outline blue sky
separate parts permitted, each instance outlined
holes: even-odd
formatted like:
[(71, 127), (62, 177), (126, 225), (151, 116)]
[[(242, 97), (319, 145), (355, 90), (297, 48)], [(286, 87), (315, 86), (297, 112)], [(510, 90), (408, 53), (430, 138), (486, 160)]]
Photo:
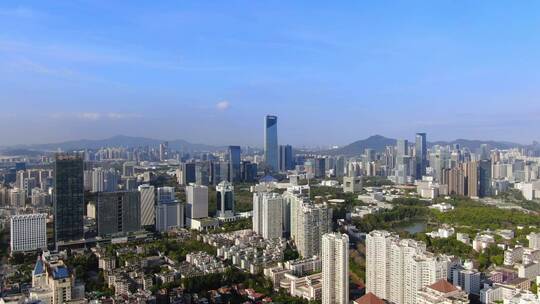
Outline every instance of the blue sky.
[(61, 1), (4, 1), (0, 2), (0, 131), (0, 145), (49, 142), (85, 138), (103, 138), (119, 134), (220, 144), (262, 145), (262, 127), (264, 114), (278, 114), (280, 142), (298, 146), (307, 145), (344, 144), (375, 134), (412, 139), (415, 132), (424, 131), (430, 140), (465, 138), (505, 140), (527, 143), (539, 139), (540, 125), (540, 2), (534, 1), (144, 1), (97, 1), (83, 0)]

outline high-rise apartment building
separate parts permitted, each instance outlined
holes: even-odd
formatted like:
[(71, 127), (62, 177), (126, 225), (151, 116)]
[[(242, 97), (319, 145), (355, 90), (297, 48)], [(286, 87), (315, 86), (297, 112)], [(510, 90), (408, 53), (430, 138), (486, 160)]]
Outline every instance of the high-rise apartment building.
[(277, 122), (277, 116), (267, 115), (265, 118), (265, 122), (264, 126), (265, 130), (264, 137), (264, 155), (265, 163), (267, 167), (270, 171), (275, 171), (279, 170), (278, 157), (278, 145)]
[(57, 154), (55, 158), (54, 183), (54, 204), (55, 242), (75, 240), (81, 240), (84, 236), (84, 225), (83, 221), (84, 213), (84, 183), (83, 176), (84, 166), (82, 154)]
[(141, 226), (153, 226), (155, 223), (155, 203), (156, 199), (154, 186), (147, 184), (138, 186), (138, 190), (140, 194), (141, 216)]
[(435, 255), (427, 251), (424, 243), (409, 239), (400, 239), (397, 235), (384, 231), (371, 231), (366, 238), (366, 293), (371, 292), (377, 296), (397, 304), (413, 304), (417, 302), (417, 291), (439, 280), (447, 278), (449, 269), (452, 262), (448, 256)]
[(276, 193), (259, 192), (253, 194), (253, 230), (264, 238), (267, 239), (272, 239), (281, 238), (283, 233), (282, 216), (283, 200), (282, 196)]
[(40, 213), (38, 214), (20, 214), (11, 216), (10, 221), (10, 238), (11, 252), (24, 252), (47, 248), (46, 223), (47, 217), (47, 213)]
[(301, 256), (306, 257), (310, 257), (316, 255), (320, 255), (322, 245), (321, 240), (323, 235), (332, 231), (332, 209), (325, 204), (313, 204), (308, 202), (304, 202), (300, 199), (293, 199), (291, 202), (291, 237), (294, 239), (297, 249)]
[(330, 233), (322, 235), (322, 284), (322, 304), (349, 304), (349, 239), (346, 234), (336, 233)]

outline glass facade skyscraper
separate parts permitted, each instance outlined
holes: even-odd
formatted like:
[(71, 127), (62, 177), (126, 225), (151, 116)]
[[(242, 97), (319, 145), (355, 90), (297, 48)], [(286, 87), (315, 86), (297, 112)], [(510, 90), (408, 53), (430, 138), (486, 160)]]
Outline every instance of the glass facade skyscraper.
[(241, 148), (238, 146), (229, 146), (228, 148), (228, 152), (230, 168), (229, 173), (230, 175), (229, 180), (232, 182), (236, 182), (240, 181), (241, 177)]
[(277, 116), (267, 115), (265, 118), (264, 148), (264, 155), (265, 163), (267, 167), (270, 171), (276, 171), (279, 169), (278, 156), (278, 146), (277, 123)]
[(416, 179), (420, 179), (426, 174), (427, 160), (427, 146), (426, 133), (417, 133), (416, 136), (415, 150), (416, 164)]
[(83, 239), (84, 235), (83, 219), (84, 213), (84, 184), (83, 179), (84, 163), (82, 154), (57, 154), (55, 162), (54, 179), (55, 184), (54, 193), (54, 214), (55, 236), (55, 242), (77, 240)]
[(290, 170), (294, 169), (294, 164), (292, 146), (288, 145), (283, 145), (279, 146), (279, 167), (280, 171), (283, 171)]

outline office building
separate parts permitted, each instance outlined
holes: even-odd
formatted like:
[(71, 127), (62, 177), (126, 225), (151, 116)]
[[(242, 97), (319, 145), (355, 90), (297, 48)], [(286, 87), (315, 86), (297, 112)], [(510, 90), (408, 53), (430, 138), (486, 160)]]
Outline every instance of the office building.
[(322, 304), (349, 304), (349, 239), (346, 234), (336, 233), (329, 233), (322, 236), (322, 280), (323, 284), (322, 289)]
[(262, 192), (258, 192), (253, 194), (253, 230), (264, 238), (267, 239), (272, 239), (281, 238), (283, 233), (282, 215), (283, 201), (282, 196), (276, 193)]
[(194, 163), (182, 163), (179, 169), (177, 177), (177, 182), (181, 185), (187, 185), (191, 183), (195, 183), (196, 181), (196, 168), (195, 170), (196, 164)]
[(239, 182), (241, 179), (241, 148), (238, 146), (229, 146), (228, 149), (228, 160), (230, 168), (229, 171), (229, 181), (234, 182)]
[(257, 178), (257, 165), (258, 164), (247, 161), (243, 161), (241, 165), (241, 169), (242, 179), (243, 182), (255, 182)]
[(139, 231), (141, 227), (141, 216), (140, 193), (137, 191), (124, 191), (120, 192), (101, 192), (96, 194), (96, 218), (97, 234), (100, 236), (108, 236), (120, 233), (126, 233)]
[(265, 122), (264, 129), (265, 127), (264, 140), (264, 156), (266, 168), (271, 171), (275, 171), (279, 170), (278, 157), (278, 145), (277, 122), (277, 116), (267, 115), (265, 118)]
[(202, 161), (204, 162), (197, 162), (195, 166), (195, 183), (201, 185), (208, 185), (210, 180), (209, 179), (210, 163), (206, 161)]
[(190, 219), (197, 219), (204, 218), (208, 217), (208, 186), (191, 184), (186, 187), (186, 217)]
[(157, 203), (162, 203), (171, 202), (176, 200), (176, 195), (175, 188), (173, 187), (169, 187), (165, 186), (167, 187), (158, 187), (157, 190)]
[(232, 184), (226, 181), (223, 181), (216, 186), (216, 216), (219, 218), (230, 218), (234, 217), (235, 210), (234, 207), (234, 188)]
[(485, 197), (491, 195), (492, 165), (492, 161), (488, 159), (486, 160), (481, 160), (478, 165), (478, 197)]
[(141, 226), (154, 226), (155, 222), (155, 203), (156, 199), (154, 186), (147, 184), (138, 186), (138, 190), (140, 194), (141, 208)]
[(360, 176), (354, 176), (350, 177), (348, 176), (344, 176), (343, 179), (343, 192), (346, 193), (355, 193), (359, 192), (363, 190), (363, 184), (362, 177)]
[(284, 172), (288, 170), (293, 170), (294, 168), (294, 159), (293, 150), (291, 145), (280, 145), (279, 148), (279, 171)]
[(11, 216), (10, 221), (10, 238), (11, 252), (24, 252), (47, 248), (46, 226), (47, 214), (43, 213), (37, 214), (20, 214)]
[(54, 208), (55, 242), (78, 240), (83, 239), (84, 227), (83, 219), (84, 215), (84, 185), (83, 176), (84, 166), (82, 154), (57, 154), (55, 162), (54, 179), (55, 186), (54, 193)]
[(426, 133), (417, 133), (416, 136), (415, 148), (416, 166), (416, 179), (422, 180), (422, 176), (426, 174), (427, 160), (427, 146)]
[(185, 226), (184, 219), (184, 205), (177, 201), (169, 201), (167, 202), (158, 202), (156, 209), (156, 230), (160, 232), (164, 232), (173, 229), (177, 228), (181, 228)]

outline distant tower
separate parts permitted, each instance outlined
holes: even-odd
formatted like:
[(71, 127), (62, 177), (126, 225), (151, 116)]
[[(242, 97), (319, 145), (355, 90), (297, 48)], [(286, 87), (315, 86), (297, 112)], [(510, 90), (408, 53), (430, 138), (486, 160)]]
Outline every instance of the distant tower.
[(416, 162), (416, 179), (422, 179), (422, 176), (426, 174), (427, 160), (427, 148), (426, 133), (417, 133), (416, 136), (415, 150)]
[(163, 161), (167, 159), (168, 157), (168, 142), (166, 141), (162, 143), (161, 143), (159, 147), (159, 151), (160, 161)]
[(241, 148), (238, 146), (229, 146), (228, 149), (228, 154), (229, 160), (228, 160), (230, 167), (229, 172), (230, 176), (229, 177), (229, 181), (233, 182), (237, 182), (241, 180)]
[(291, 145), (280, 145), (279, 148), (279, 169), (281, 172), (285, 172), (285, 171), (294, 169), (294, 165), (292, 147)]
[(264, 148), (264, 153), (265, 163), (268, 168), (272, 171), (276, 171), (279, 169), (278, 158), (278, 145), (277, 122), (277, 116), (267, 115), (265, 118)]

